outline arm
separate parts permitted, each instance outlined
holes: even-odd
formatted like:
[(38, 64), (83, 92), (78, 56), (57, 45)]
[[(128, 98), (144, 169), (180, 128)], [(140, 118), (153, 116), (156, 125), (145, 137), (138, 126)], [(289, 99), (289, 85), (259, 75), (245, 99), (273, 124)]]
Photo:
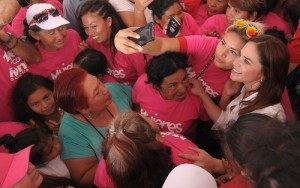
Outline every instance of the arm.
[(20, 5), (17, 0), (0, 0), (0, 5), (1, 3), (0, 10), (0, 30), (6, 24), (10, 23), (13, 19), (14, 17), (18, 12), (21, 6)]
[(215, 104), (211, 98), (207, 95), (201, 84), (199, 80), (191, 79), (190, 80), (190, 84), (192, 85), (191, 92), (195, 95), (200, 97), (205, 108), (210, 118), (215, 122), (217, 121), (221, 114), (222, 110), (219, 106)]
[[(128, 11), (122, 11), (118, 12), (119, 15), (127, 27), (131, 27), (135, 26), (134, 24), (135, 20), (134, 22), (135, 17), (134, 12)], [(146, 23), (142, 24), (143, 25)], [(143, 16), (144, 18), (144, 15)]]
[[(11, 50), (18, 56), (22, 59), (26, 61), (26, 62), (37, 63), (41, 60), (41, 56), (39, 52), (35, 46), (30, 42), (28, 40), (18, 39), (14, 37), (12, 37), (12, 38), (8, 45), (7, 46), (8, 48), (12, 48)], [(6, 41), (8, 40), (10, 36), (5, 32), (2, 29), (0, 32), (0, 41)]]
[(199, 155), (183, 154), (179, 154), (179, 157), (192, 161), (192, 163), (198, 166), (203, 168), (212, 174), (223, 174), (225, 173), (225, 169), (223, 165), (222, 160), (214, 158), (210, 155), (204, 150), (194, 147), (189, 148), (197, 152), (198, 154)]
[(149, 4), (153, 2), (153, 0), (135, 0), (134, 11), (133, 15), (134, 19), (133, 17), (134, 22), (133, 20), (133, 25), (131, 26), (141, 26), (147, 23), (146, 18), (144, 12), (144, 11), (147, 7)]
[(230, 79), (229, 79), (225, 82), (221, 98), (219, 102), (219, 106), (224, 110), (226, 110), (226, 106), (229, 104), (233, 97), (240, 93), (242, 85), (243, 84), (239, 82), (235, 82)]
[(133, 28), (129, 28), (121, 30), (116, 34), (114, 41), (116, 48), (120, 51), (126, 54), (129, 54), (136, 53), (140, 52), (152, 55), (159, 55), (165, 52), (170, 51), (178, 52), (180, 51), (180, 47), (179, 40), (175, 38), (155, 38), (155, 40), (149, 43), (142, 47), (127, 38), (130, 37), (139, 38), (139, 35), (132, 31), (138, 28)]
[(80, 158), (70, 159), (64, 160), (65, 163), (70, 172), (71, 176), (72, 179), (78, 184), (82, 187), (92, 187), (94, 184), (94, 178), (98, 164), (98, 162), (96, 156), (90, 156), (92, 157)]

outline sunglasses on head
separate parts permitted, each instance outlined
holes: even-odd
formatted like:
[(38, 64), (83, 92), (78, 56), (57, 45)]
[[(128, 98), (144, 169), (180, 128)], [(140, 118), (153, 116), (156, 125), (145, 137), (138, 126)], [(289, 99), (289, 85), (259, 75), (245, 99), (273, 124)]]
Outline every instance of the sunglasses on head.
[(255, 26), (251, 25), (248, 24), (248, 21), (241, 19), (237, 19), (233, 24), (234, 26), (239, 27), (245, 27), (245, 32), (247, 37), (251, 38), (257, 35), (259, 32), (257, 28)]
[(52, 17), (56, 17), (60, 15), (60, 14), (57, 9), (53, 8), (49, 9), (47, 9), (42, 12), (37, 14), (34, 16), (33, 17), (33, 18), (29, 25), (33, 23), (41, 23), (47, 21), (49, 17), (49, 13)]

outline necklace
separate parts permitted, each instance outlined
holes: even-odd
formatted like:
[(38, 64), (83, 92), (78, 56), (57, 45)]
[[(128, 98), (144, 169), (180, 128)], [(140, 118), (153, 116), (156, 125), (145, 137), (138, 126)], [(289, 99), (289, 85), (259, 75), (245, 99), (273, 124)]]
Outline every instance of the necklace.
[[(81, 113), (79, 112), (82, 117), (96, 130), (103, 139), (105, 139), (105, 138), (101, 132), (97, 129), (95, 125), (91, 122), (92, 118), (93, 118), (91, 113), (88, 114), (89, 117), (87, 117)], [(114, 116), (111, 111), (107, 108), (105, 108), (106, 110), (113, 119), (114, 117)], [(91, 119), (89, 119), (90, 116)]]
[(201, 71), (195, 78), (196, 79), (197, 79), (201, 76), (211, 63), (215, 56), (216, 55), (213, 55), (206, 65), (205, 65)]

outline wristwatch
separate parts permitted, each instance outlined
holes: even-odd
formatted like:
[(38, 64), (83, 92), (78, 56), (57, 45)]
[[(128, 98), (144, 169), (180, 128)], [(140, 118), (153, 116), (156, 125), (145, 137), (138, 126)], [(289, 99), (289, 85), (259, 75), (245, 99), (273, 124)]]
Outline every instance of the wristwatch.
[(9, 36), (8, 40), (4, 42), (5, 45), (9, 45), (12, 40), (14, 36), (12, 33), (8, 32), (6, 32)]

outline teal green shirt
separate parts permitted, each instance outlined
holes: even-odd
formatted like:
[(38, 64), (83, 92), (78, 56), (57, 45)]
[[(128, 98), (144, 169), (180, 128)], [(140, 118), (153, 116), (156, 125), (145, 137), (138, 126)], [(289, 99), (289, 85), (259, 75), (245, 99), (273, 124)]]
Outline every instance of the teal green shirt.
[[(62, 147), (61, 158), (63, 159), (84, 158), (93, 156), (97, 156), (98, 160), (100, 160), (101, 156), (102, 143), (103, 139), (101, 136), (91, 125), (74, 118), (73, 116), (65, 112), (59, 129), (59, 136)], [(112, 96), (112, 100), (113, 100), (117, 107), (119, 112), (131, 109), (132, 103), (131, 92), (131, 88), (132, 87), (117, 83), (106, 83), (105, 85), (109, 90)], [(101, 127), (96, 127), (101, 133), (105, 138), (108, 125)]]

